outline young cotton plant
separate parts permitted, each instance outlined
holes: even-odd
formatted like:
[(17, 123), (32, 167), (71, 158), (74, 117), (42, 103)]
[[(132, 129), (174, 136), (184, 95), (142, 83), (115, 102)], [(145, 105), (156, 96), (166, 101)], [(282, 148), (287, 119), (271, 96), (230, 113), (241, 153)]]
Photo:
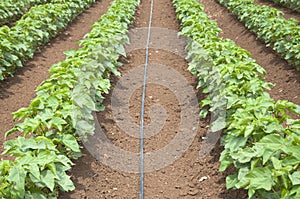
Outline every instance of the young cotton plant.
[(66, 0), (51, 0), (50, 3), (39, 5), (33, 7), (17, 21), (13, 27), (4, 26), (0, 27), (0, 80), (4, 79), (8, 76), (12, 76), (17, 68), (23, 66), (23, 62), (33, 57), (34, 53), (40, 49), (45, 44), (60, 33), (72, 20), (92, 4), (95, 0), (78, 0), (74, 1)]
[(300, 28), (298, 25), (299, 21), (293, 18), (287, 19), (284, 18), (284, 13), (274, 8), (267, 6), (262, 6), (254, 4), (253, 0), (246, 1), (240, 0), (219, 0), (219, 2), (228, 8), (232, 13), (236, 15), (241, 22), (245, 23), (245, 25), (248, 29), (256, 34), (258, 38), (264, 40), (267, 46), (271, 46), (283, 59), (287, 60), (289, 64), (294, 65), (298, 70), (300, 66), (300, 52), (299, 48), (300, 34)]
[(49, 0), (6, 0), (0, 2), (0, 26), (2, 26), (2, 25), (14, 22), (16, 20), (24, 14), (32, 7), (36, 5), (48, 3), (51, 1)]
[(291, 9), (297, 12), (300, 12), (300, 1), (296, 0), (271, 0), (276, 4), (281, 5)]

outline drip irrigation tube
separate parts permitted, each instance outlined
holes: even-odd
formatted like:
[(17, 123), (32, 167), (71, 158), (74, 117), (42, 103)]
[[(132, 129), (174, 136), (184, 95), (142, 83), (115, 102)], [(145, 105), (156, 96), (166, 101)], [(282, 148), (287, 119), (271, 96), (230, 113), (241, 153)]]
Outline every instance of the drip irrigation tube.
[(149, 20), (148, 33), (146, 45), (146, 54), (145, 58), (144, 75), (143, 80), (142, 99), (141, 109), (140, 118), (140, 199), (143, 199), (144, 197), (144, 119), (145, 99), (146, 87), (147, 81), (146, 83), (147, 77), (147, 71), (149, 59), (149, 47), (151, 30), (152, 20), (153, 6), (154, 0), (151, 0), (151, 4)]

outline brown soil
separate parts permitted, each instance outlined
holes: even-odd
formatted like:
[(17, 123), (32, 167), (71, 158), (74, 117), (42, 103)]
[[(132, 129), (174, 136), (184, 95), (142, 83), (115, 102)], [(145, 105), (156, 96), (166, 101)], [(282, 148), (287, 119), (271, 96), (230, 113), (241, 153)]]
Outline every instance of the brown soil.
[(298, 19), (296, 20), (300, 21), (300, 13), (297, 12), (292, 10), (292, 9), (275, 4), (273, 2), (266, 0), (257, 0), (257, 2), (256, 3), (260, 5), (264, 5), (272, 7), (277, 9), (278, 10), (282, 11), (284, 13), (284, 17), (287, 19), (291, 18)]
[[(225, 190), (225, 178), (228, 173), (221, 173), (217, 171), (219, 166), (218, 159), (222, 148), (217, 144), (205, 158), (199, 155), (203, 146), (203, 138), (208, 130), (209, 121), (199, 120), (199, 124), (195, 126), (196, 134), (187, 150), (172, 163), (161, 169), (145, 173), (145, 198), (164, 198), (237, 199), (246, 198), (246, 193), (242, 191)], [(84, 34), (90, 30), (90, 25), (94, 22), (106, 11), (109, 1), (100, 1), (82, 15), (60, 36), (54, 40), (21, 69), (17, 71), (16, 76), (1, 83), (0, 100), (1, 108), (1, 134), (12, 127), (14, 123), (10, 113), (28, 105), (31, 99), (35, 96), (34, 90), (38, 84), (49, 76), (47, 71), (50, 66), (64, 58), (63, 51), (78, 48), (76, 41), (82, 38)], [(237, 21), (235, 17), (213, 0), (200, 0), (205, 6), (205, 10), (219, 25), (223, 30), (222, 36), (234, 40), (237, 44), (251, 52), (253, 57), (266, 69), (268, 74), (265, 80), (278, 84), (270, 92), (275, 99), (286, 99), (299, 104), (300, 93), (299, 88), (300, 74), (261, 42), (256, 40), (255, 35), (246, 30), (243, 25)], [(101, 154), (107, 162), (95, 159), (91, 154), (97, 155), (97, 151), (93, 151), (83, 148), (83, 157), (75, 161), (75, 165), (70, 173), (77, 189), (73, 192), (60, 194), (60, 199), (99, 198), (139, 198), (139, 174), (114, 169), (107, 165), (111, 157), (106, 154)], [(172, 88), (153, 83), (154, 78), (148, 78), (148, 84), (146, 89), (145, 114), (145, 125), (151, 125), (155, 120), (151, 115), (152, 105), (160, 103), (166, 115), (165, 122), (159, 134), (145, 138), (145, 152), (150, 153), (170, 144), (180, 133), (178, 127), (182, 119), (180, 113), (188, 102), (183, 103), (177, 98), (176, 93)], [(97, 114), (100, 125), (113, 145), (137, 154), (139, 150), (139, 139), (128, 134), (129, 129), (121, 129), (118, 125), (123, 118), (114, 115), (112, 103), (113, 93), (106, 96), (105, 104), (106, 110)], [(198, 80), (186, 70), (188, 63), (180, 56), (167, 50), (150, 49), (149, 58), (149, 72), (153, 64), (159, 64), (170, 67), (175, 70), (186, 80), (187, 84), (195, 88)], [(170, 0), (154, 0), (153, 27), (167, 28), (179, 32), (179, 24), (175, 17), (174, 9)], [(145, 62), (145, 51), (143, 47), (129, 52), (127, 58), (119, 58), (124, 64), (119, 71), (125, 76)], [(132, 125), (139, 125), (141, 102), (141, 85), (130, 96), (128, 106)], [(137, 12), (136, 20), (132, 29), (147, 27), (149, 19), (150, 0), (143, 0)], [(164, 37), (171, 49), (183, 48), (184, 44), (178, 43), (169, 37)], [(116, 162), (116, 164), (122, 164), (129, 170), (139, 166), (137, 161), (132, 166), (126, 162)], [(122, 78), (113, 76), (112, 83), (114, 88), (118, 88), (118, 83)], [(139, 45), (139, 40), (136, 38), (131, 41), (131, 45)], [(194, 90), (200, 100), (202, 96)], [(178, 79), (170, 82), (175, 85)], [(168, 80), (168, 74), (164, 73), (165, 77)], [(151, 43), (156, 42), (152, 37)], [(96, 142), (95, 149), (99, 149)], [(142, 74), (136, 77), (142, 78)], [(177, 147), (181, 149), (181, 143)], [(158, 160), (164, 160), (165, 156)], [(123, 90), (129, 89), (124, 86)]]
[[(32, 99), (35, 97), (35, 89), (41, 82), (49, 77), (48, 69), (54, 64), (65, 59), (64, 51), (72, 49), (78, 49), (77, 42), (83, 38), (83, 36), (91, 30), (91, 25), (98, 20), (101, 15), (106, 12), (107, 8), (109, 5), (110, 1), (104, 1), (102, 2), (97, 2), (89, 9), (85, 11), (69, 25), (65, 31), (41, 49), (41, 52), (35, 54), (34, 58), (26, 63), (23, 68), (18, 69), (13, 77), (8, 78), (0, 83), (0, 105), (1, 109), (0, 112), (1, 116), (0, 121), (1, 126), (0, 131), (0, 135), (3, 136), (5, 132), (13, 127), (15, 123), (12, 118), (12, 114), (11, 113), (23, 107), (27, 107)], [(4, 140), (0, 138), (0, 152), (3, 152), (3, 144)], [(9, 139), (13, 138), (15, 135), (9, 137)]]

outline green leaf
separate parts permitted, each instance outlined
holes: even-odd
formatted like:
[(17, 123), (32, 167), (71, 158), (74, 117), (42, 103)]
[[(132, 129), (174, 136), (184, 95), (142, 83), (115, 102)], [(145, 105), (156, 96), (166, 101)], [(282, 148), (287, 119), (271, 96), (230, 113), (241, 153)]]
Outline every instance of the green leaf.
[(75, 152), (79, 152), (81, 151), (79, 147), (78, 143), (76, 139), (73, 135), (69, 134), (64, 134), (62, 138), (62, 142), (69, 148), (73, 151)]
[(271, 134), (262, 138), (259, 142), (255, 143), (254, 149), (260, 153), (261, 154), (263, 154), (263, 164), (265, 164), (270, 158), (270, 157), (276, 153), (284, 147), (284, 139), (279, 135), (275, 134)]
[(295, 186), (296, 185), (300, 185), (300, 172), (298, 171), (294, 172), (291, 176), (290, 174), (290, 178), (291, 180), (293, 185)]
[(202, 119), (206, 118), (207, 114), (208, 114), (208, 110), (206, 109), (201, 109), (200, 113), (199, 114), (200, 118), (204, 118)]
[(50, 122), (51, 125), (56, 128), (60, 131), (62, 131), (64, 123), (65, 124), (67, 124), (67, 122), (63, 119), (59, 117), (53, 117), (51, 121)]
[(40, 173), (39, 166), (37, 164), (33, 163), (29, 165), (28, 168), (29, 174), (30, 172), (35, 179), (40, 179)]
[(233, 174), (235, 175), (230, 175), (226, 177), (226, 188), (229, 189), (234, 188), (238, 181), (237, 176), (237, 174)]
[(210, 127), (212, 132), (217, 132), (224, 129), (226, 127), (226, 123), (225, 118), (221, 117), (218, 117), (217, 120), (216, 120), (213, 122), (212, 122)]
[(57, 157), (55, 153), (50, 151), (43, 151), (39, 153), (38, 152), (37, 158), (36, 162), (37, 160), (37, 162), (41, 167), (42, 168), (46, 167), (44, 166), (51, 163), (55, 161)]
[(293, 156), (296, 158), (298, 159), (296, 160), (300, 160), (300, 155), (299, 153), (300, 149), (300, 145), (296, 145), (296, 146), (283, 147), (282, 149), (284, 152)]
[(273, 165), (275, 169), (280, 170), (282, 168), (281, 163), (281, 161), (274, 157), (271, 157), (271, 160)]
[(236, 152), (231, 153), (232, 158), (240, 162), (241, 163), (246, 163), (250, 162), (251, 159), (257, 155), (254, 149), (250, 148), (243, 148), (245, 149), (240, 149)]
[(210, 105), (212, 102), (210, 98), (208, 97), (204, 98), (206, 99), (201, 100), (200, 105), (201, 108), (205, 106)]
[(229, 148), (230, 151), (235, 151), (239, 149), (240, 147), (244, 147), (245, 146), (248, 139), (247, 137), (241, 136), (227, 136), (226, 139), (226, 143), (227, 141), (226, 147)]
[(7, 179), (9, 181), (14, 183), (14, 188), (15, 186), (16, 191), (18, 191), (18, 195), (21, 197), (24, 197), (25, 193), (25, 181), (26, 173), (27, 173), (21, 165), (17, 164), (10, 170), (10, 171), (9, 175)]
[(88, 108), (91, 110), (95, 110), (95, 104), (90, 96), (86, 94), (82, 93), (77, 93), (79, 94), (74, 94), (73, 99), (75, 104), (79, 106), (81, 108), (87, 107)]
[(64, 54), (68, 57), (74, 57), (76, 55), (76, 51), (74, 50), (67, 50), (69, 51), (64, 51)]
[(25, 199), (46, 199), (48, 198), (44, 195), (47, 195), (43, 192), (39, 190), (35, 190), (31, 192), (26, 192)]
[(81, 120), (77, 122), (76, 125), (76, 130), (82, 131), (85, 132), (94, 132), (94, 123), (89, 122), (84, 120)]
[(52, 191), (53, 191), (55, 185), (54, 180), (55, 182), (55, 175), (49, 170), (45, 170), (41, 172), (41, 182)]
[(63, 167), (59, 166), (57, 168), (57, 174), (59, 178), (60, 179), (56, 179), (56, 182), (60, 187), (63, 191), (71, 191), (75, 189), (75, 187), (73, 183), (70, 179), (70, 176), (67, 175), (63, 169)]
[(244, 136), (247, 137), (251, 135), (254, 129), (254, 126), (250, 125), (248, 125), (248, 127), (247, 125), (244, 133)]
[(59, 100), (54, 96), (50, 96), (47, 100), (48, 105), (49, 104), (53, 111), (55, 111), (60, 104)]
[(244, 178), (237, 184), (236, 185), (237, 188), (241, 188), (245, 187), (245, 185), (249, 186), (249, 189), (255, 189), (253, 190), (264, 189), (270, 191), (272, 187), (273, 183), (272, 174), (271, 170), (267, 168), (255, 168), (252, 170), (248, 172), (250, 173), (245, 174)]
[(295, 186), (291, 189), (291, 193), (289, 193), (293, 196), (291, 197), (298, 198), (300, 195), (300, 186), (298, 185), (296, 186)]
[(221, 153), (220, 160), (220, 164), (219, 171), (221, 171), (221, 172), (226, 170), (233, 162), (233, 160), (231, 156), (229, 156), (229, 155), (226, 150), (226, 149)]

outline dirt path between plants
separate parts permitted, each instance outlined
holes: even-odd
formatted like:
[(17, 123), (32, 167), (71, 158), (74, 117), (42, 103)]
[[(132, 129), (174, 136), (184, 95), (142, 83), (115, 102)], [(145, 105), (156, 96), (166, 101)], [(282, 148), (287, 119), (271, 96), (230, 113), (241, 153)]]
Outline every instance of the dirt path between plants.
[(300, 71), (297, 71), (294, 66), (291, 66), (271, 49), (272, 48), (267, 48), (263, 42), (256, 39), (256, 35), (252, 33), (245, 27), (243, 23), (239, 22), (234, 15), (229, 12), (225, 7), (217, 3), (216, 0), (199, 0), (205, 7), (205, 12), (212, 18), (210, 19), (216, 20), (223, 33), (219, 36), (233, 40), (236, 44), (243, 48), (247, 50), (252, 54), (252, 58), (253, 58), (267, 71), (266, 81), (276, 84), (269, 92), (272, 97), (276, 100), (282, 99), (291, 101), (300, 105)]
[[(150, 165), (154, 167), (153, 171), (145, 173), (145, 198), (227, 198), (245, 198), (245, 193), (240, 191), (227, 191), (225, 187), (225, 173), (218, 173), (218, 160), (221, 149), (218, 145), (208, 155), (203, 158), (198, 155), (201, 150), (201, 137), (205, 136), (208, 126), (208, 121), (199, 121), (197, 130), (187, 150), (183, 151), (182, 157), (178, 156), (173, 162), (160, 169), (155, 169), (172, 151), (168, 151), (160, 157), (145, 165), (146, 170)], [(77, 189), (70, 193), (61, 193), (60, 199), (77, 198), (139, 198), (139, 174), (130, 172), (132, 170), (138, 169), (138, 157), (134, 163), (125, 158), (119, 157), (115, 160), (115, 164), (120, 164), (123, 168), (116, 168), (110, 161), (113, 157), (100, 150), (102, 146), (97, 146), (96, 138), (100, 140), (105, 138), (96, 136), (94, 137), (91, 145), (95, 148), (86, 147), (90, 151), (84, 150), (84, 157), (76, 161), (71, 173)], [(181, 132), (179, 128), (182, 119), (180, 115), (183, 110), (182, 106), (190, 103), (187, 102), (182, 103), (176, 95), (177, 90), (154, 83), (150, 71), (155, 68), (155, 64), (161, 64), (161, 73), (155, 73), (161, 75), (163, 80), (170, 81), (170, 85), (182, 84), (186, 83), (195, 88), (198, 80), (187, 71), (188, 66), (184, 58), (166, 50), (150, 49), (149, 58), (150, 62), (148, 76), (149, 83), (146, 88), (145, 117), (146, 124), (155, 123), (155, 118), (151, 118), (150, 108), (155, 104), (160, 104), (166, 112), (166, 118), (163, 127), (157, 134), (145, 139), (145, 153), (151, 153), (169, 145)], [(139, 139), (129, 135), (130, 127), (123, 129), (119, 122), (127, 119), (114, 113), (114, 93), (106, 96), (105, 104), (106, 110), (97, 114), (100, 125), (105, 134), (113, 145), (133, 153), (139, 153)], [(128, 80), (128, 84), (138, 88), (133, 91), (123, 83), (121, 88), (127, 92), (131, 92), (128, 101), (129, 112), (127, 117), (131, 117), (133, 126), (139, 124), (141, 105), (141, 87), (130, 81), (130, 77), (142, 78), (142, 74), (135, 76), (138, 72), (132, 71), (138, 69), (145, 61), (145, 49), (139, 49), (129, 52), (127, 58), (122, 58), (124, 65), (120, 70), (123, 75), (122, 79), (114, 77), (112, 81), (115, 89), (120, 88), (119, 81)], [(154, 0), (153, 27), (167, 28), (171, 31), (179, 32), (179, 23), (175, 17), (175, 13), (171, 0)], [(138, 10), (135, 22), (131, 29), (147, 27), (149, 18), (150, 1), (143, 0)], [(172, 39), (171, 34), (164, 37), (166, 43), (173, 49), (184, 48), (184, 43), (178, 45), (176, 40)], [(182, 146), (186, 140), (182, 138), (182, 142), (175, 146), (175, 150), (181, 150)], [(172, 68), (180, 74), (178, 79), (172, 77)], [(103, 158), (98, 161), (90, 154), (96, 156), (103, 152)], [(138, 41), (132, 40), (130, 46), (137, 45)], [(168, 73), (163, 66), (170, 67)], [(155, 42), (155, 35), (149, 44)], [(189, 115), (196, 118), (198, 113)], [(120, 155), (116, 150), (115, 156)], [(180, 82), (180, 77), (185, 80)]]
[[(15, 123), (12, 118), (12, 112), (16, 111), (20, 108), (28, 106), (30, 102), (35, 96), (34, 90), (41, 82), (49, 77), (48, 69), (54, 64), (65, 59), (64, 51), (72, 49), (78, 49), (77, 41), (81, 40), (85, 34), (91, 30), (91, 25), (98, 20), (99, 17), (106, 12), (110, 2), (110, 1), (97, 1), (92, 7), (85, 11), (67, 27), (67, 29), (56, 38), (54, 39), (43, 48), (42, 47), (41, 52), (35, 54), (34, 58), (25, 63), (23, 68), (18, 69), (13, 77), (11, 77), (4, 81), (0, 81), (0, 108), (1, 106), (0, 115), (1, 115), (0, 122), (1, 125), (0, 132), (2, 138), (5, 132), (13, 127)], [(3, 152), (3, 144), (4, 140), (0, 138), (0, 152)], [(10, 140), (17, 135), (15, 134), (9, 137)]]

